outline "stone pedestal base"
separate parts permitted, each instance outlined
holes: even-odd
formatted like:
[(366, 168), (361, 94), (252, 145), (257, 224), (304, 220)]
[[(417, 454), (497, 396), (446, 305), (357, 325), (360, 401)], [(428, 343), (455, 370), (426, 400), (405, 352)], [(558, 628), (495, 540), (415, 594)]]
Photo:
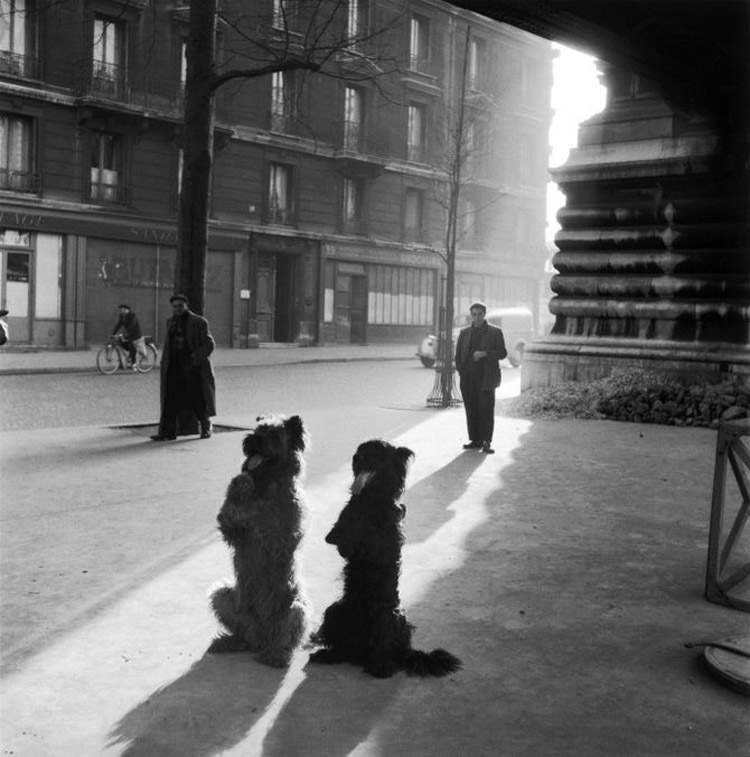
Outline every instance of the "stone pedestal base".
[(566, 381), (589, 381), (609, 376), (616, 369), (637, 368), (663, 374), (687, 382), (700, 381), (717, 382), (732, 374), (742, 376), (750, 383), (750, 346), (689, 344), (655, 340), (646, 342), (641, 340), (562, 337), (552, 336), (526, 345), (521, 372), (521, 390), (551, 386)]

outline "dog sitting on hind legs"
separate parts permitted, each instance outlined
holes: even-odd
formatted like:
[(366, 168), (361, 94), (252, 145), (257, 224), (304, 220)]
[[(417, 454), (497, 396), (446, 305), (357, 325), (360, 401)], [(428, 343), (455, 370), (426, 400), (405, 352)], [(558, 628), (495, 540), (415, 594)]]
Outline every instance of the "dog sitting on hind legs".
[(310, 662), (328, 664), (346, 662), (363, 667), (366, 672), (376, 677), (385, 678), (400, 670), (418, 676), (444, 676), (459, 669), (462, 662), (445, 650), (437, 649), (429, 653), (412, 649), (411, 639), (414, 628), (407, 620), (400, 603), (398, 586), (404, 537), (402, 523), (406, 508), (397, 502), (404, 490), (407, 466), (414, 453), (406, 447), (397, 447), (380, 440), (372, 440), (359, 445), (352, 461), (354, 479), (349, 500), (326, 539), (345, 559), (343, 597), (326, 609), (321, 626), (313, 635), (311, 641), (324, 647), (310, 655)]
[(208, 649), (210, 653), (252, 651), (260, 662), (276, 667), (287, 666), (295, 649), (307, 630), (308, 606), (300, 585), (295, 557), (302, 535), (302, 495), (299, 487), (306, 437), (303, 423), (298, 415), (288, 418), (258, 417), (259, 425), (243, 441), (244, 462), (241, 473), (230, 482), (224, 502), (217, 517), (222, 536), (233, 551), (235, 585), (218, 588), (211, 594), (211, 604), (217, 618), (228, 632), (217, 637)]

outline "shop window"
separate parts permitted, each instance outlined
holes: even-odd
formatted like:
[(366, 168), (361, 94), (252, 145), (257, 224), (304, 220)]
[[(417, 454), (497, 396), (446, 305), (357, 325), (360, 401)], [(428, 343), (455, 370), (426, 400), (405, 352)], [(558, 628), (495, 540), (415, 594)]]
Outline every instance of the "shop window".
[(109, 133), (97, 132), (92, 135), (91, 145), (89, 197), (92, 201), (107, 202), (125, 202), (125, 189), (122, 179), (122, 171), (123, 161), (122, 154), (123, 148), (121, 136)]
[(404, 233), (405, 241), (412, 242), (418, 242), (422, 241), (423, 227), (423, 191), (410, 188), (406, 190), (404, 206)]
[(36, 15), (33, 0), (0, 0), (0, 73), (18, 76), (37, 76), (35, 42), (36, 35), (35, 22)]
[(435, 272), (429, 269), (378, 265), (368, 266), (368, 323), (380, 325), (428, 326), (432, 324), (434, 319), (435, 289)]
[(344, 106), (344, 148), (350, 150), (357, 151), (361, 150), (362, 144), (364, 112), (364, 97), (362, 91), (356, 88), (347, 86), (345, 87)]
[(33, 142), (33, 121), (29, 118), (6, 114), (0, 114), (0, 189), (27, 192), (36, 191), (36, 181), (33, 171), (34, 165)]
[(116, 99), (122, 98), (124, 90), (125, 61), (124, 50), (125, 25), (121, 21), (100, 16), (95, 16), (93, 27), (92, 56), (92, 77), (91, 88), (94, 93)]
[(292, 182), (292, 168), (284, 164), (272, 163), (269, 168), (268, 202), (267, 207), (267, 219), (269, 223), (286, 224), (293, 222)]
[(293, 124), (297, 117), (297, 82), (295, 72), (291, 71), (273, 72), (271, 79), (271, 129), (276, 131), (285, 132), (291, 130)]
[(408, 107), (407, 120), (407, 156), (410, 161), (423, 161), (425, 156), (425, 106), (411, 102)]

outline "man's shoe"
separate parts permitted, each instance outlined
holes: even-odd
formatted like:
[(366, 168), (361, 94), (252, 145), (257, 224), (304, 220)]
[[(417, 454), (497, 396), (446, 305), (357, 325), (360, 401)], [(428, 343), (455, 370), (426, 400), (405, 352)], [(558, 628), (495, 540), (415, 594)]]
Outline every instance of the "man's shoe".
[(488, 442), (483, 442), (481, 446), (481, 451), (486, 454), (494, 454), (495, 450), (491, 448), (490, 443)]
[(157, 434), (150, 437), (151, 441), (168, 441), (175, 440), (177, 436), (163, 435)]
[(468, 443), (463, 445), (463, 450), (478, 449), (481, 445), (477, 443), (473, 441), (472, 441)]
[(211, 437), (212, 435), (212, 430), (210, 429), (203, 429), (200, 434), (200, 438), (203, 439), (207, 439)]

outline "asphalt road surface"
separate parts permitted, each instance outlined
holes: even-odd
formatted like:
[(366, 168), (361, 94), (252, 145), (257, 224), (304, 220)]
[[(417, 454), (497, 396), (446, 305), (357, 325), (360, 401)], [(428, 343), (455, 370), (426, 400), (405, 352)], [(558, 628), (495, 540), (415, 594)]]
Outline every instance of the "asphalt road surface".
[[(68, 482), (43, 478), (46, 463), (59, 470), (59, 442), (51, 454), (43, 449), (45, 428), (68, 434), (72, 447), (97, 427), (156, 422), (158, 418), (158, 374), (108, 376), (74, 373), (3, 376), (0, 397), (0, 430), (4, 432), (1, 444), (15, 446), (10, 457), (21, 455), (17, 466), (27, 468), (40, 483), (39, 499), (18, 503), (9, 495), (0, 505), (0, 570), (3, 587), (1, 602), (2, 623), (3, 670), (11, 669), (39, 647), (133, 587), (216, 538), (214, 521), (225, 479), (210, 481), (215, 471), (202, 472), (202, 487), (214, 493), (209, 499), (203, 491), (168, 497), (146, 451), (151, 442), (129, 446), (120, 466), (115, 457), (103, 482), (93, 481), (84, 456)], [(306, 486), (316, 485), (347, 464), (358, 443), (372, 437), (393, 438), (436, 413), (424, 403), (433, 386), (434, 373), (413, 360), (216, 369), (218, 422), (251, 427), (258, 415), (273, 412), (302, 415), (312, 442), (306, 452)], [(505, 371), (502, 395), (517, 391), (518, 371)], [(240, 435), (232, 433), (227, 453), (241, 463)], [(90, 495), (71, 501), (70, 487)], [(101, 459), (109, 454), (104, 448), (89, 452)], [(216, 445), (224, 435), (200, 444)], [(142, 467), (133, 475), (134, 459)]]

